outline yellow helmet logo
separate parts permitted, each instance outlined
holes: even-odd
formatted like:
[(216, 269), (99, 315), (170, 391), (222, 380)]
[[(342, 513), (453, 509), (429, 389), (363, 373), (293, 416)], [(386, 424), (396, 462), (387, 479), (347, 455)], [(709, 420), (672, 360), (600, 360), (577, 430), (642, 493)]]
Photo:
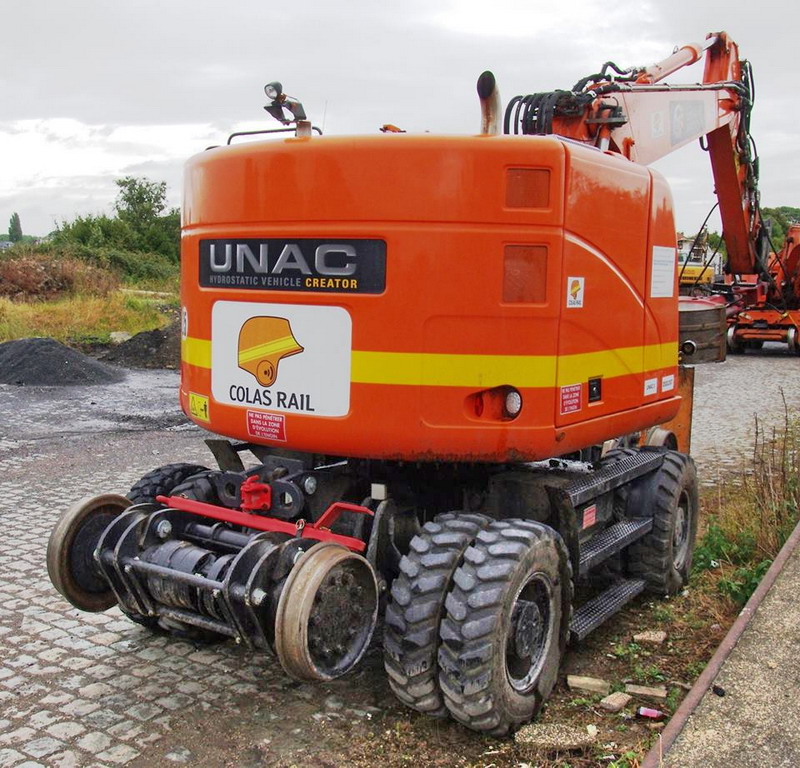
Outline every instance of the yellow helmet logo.
[(303, 352), (304, 348), (295, 339), (288, 319), (277, 317), (254, 317), (247, 320), (240, 330), (238, 344), (238, 366), (253, 375), (262, 386), (269, 387), (276, 381), (278, 373), (278, 364), (283, 358)]

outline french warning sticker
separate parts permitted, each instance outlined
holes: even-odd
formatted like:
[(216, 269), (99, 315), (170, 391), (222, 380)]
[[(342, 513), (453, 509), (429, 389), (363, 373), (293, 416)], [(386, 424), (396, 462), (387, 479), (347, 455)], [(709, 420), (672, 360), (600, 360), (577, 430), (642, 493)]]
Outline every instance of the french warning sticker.
[(352, 322), (349, 313), (343, 307), (329, 306), (217, 301), (212, 312), (212, 394), (215, 401), (259, 411), (283, 412), (320, 416), (342, 416), (349, 413)]
[(561, 415), (567, 414), (580, 411), (582, 407), (582, 384), (578, 384), (563, 386), (560, 389), (560, 411)]
[(282, 414), (269, 413), (247, 410), (247, 425), (248, 433), (251, 437), (276, 441), (286, 442), (286, 417)]
[(192, 392), (189, 392), (189, 403), (190, 415), (195, 418), (205, 421), (210, 421), (209, 404), (209, 398), (205, 396)]
[(584, 301), (585, 277), (567, 277), (567, 285), (566, 308), (580, 308), (584, 306)]
[(662, 376), (661, 382), (661, 386), (662, 392), (665, 392), (673, 390), (675, 385), (675, 376), (673, 375)]

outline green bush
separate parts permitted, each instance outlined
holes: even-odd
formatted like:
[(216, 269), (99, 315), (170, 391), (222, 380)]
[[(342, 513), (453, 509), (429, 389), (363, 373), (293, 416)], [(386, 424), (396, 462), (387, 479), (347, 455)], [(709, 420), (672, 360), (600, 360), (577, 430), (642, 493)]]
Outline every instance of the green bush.
[(771, 565), (773, 560), (763, 560), (754, 566), (738, 568), (731, 577), (720, 579), (718, 586), (720, 591), (739, 605), (744, 605), (753, 593)]
[(173, 283), (179, 277), (179, 264), (170, 257), (158, 253), (134, 251), (120, 248), (99, 247), (75, 243), (61, 243), (57, 241), (34, 246), (26, 245), (16, 246), (3, 253), (2, 258), (13, 259), (22, 257), (72, 261), (77, 260), (97, 269), (106, 270), (116, 275), (117, 279), (129, 285)]
[(748, 562), (753, 556), (755, 552), (755, 540), (751, 531), (741, 530), (734, 533), (726, 533), (714, 519), (712, 519), (707, 530), (696, 547), (693, 566), (697, 571), (715, 568), (720, 562), (724, 562), (736, 565)]

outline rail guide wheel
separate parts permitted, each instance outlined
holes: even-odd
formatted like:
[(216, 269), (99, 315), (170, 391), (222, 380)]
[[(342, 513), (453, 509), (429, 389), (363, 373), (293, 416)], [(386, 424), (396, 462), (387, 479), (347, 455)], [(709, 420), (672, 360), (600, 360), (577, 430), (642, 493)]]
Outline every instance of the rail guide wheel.
[(116, 604), (116, 597), (94, 561), (94, 553), (101, 536), (111, 522), (133, 503), (122, 495), (110, 493), (82, 499), (66, 510), (60, 517), (49, 538), (46, 558), (48, 573), (53, 584), (62, 596), (78, 609), (91, 612), (101, 612)]
[(281, 593), (275, 617), (275, 651), (282, 666), (289, 675), (299, 680), (328, 681), (347, 673), (357, 664), (367, 649), (377, 621), (379, 591), (373, 568), (365, 558), (334, 542), (323, 542), (312, 547), (301, 556), (291, 572)]

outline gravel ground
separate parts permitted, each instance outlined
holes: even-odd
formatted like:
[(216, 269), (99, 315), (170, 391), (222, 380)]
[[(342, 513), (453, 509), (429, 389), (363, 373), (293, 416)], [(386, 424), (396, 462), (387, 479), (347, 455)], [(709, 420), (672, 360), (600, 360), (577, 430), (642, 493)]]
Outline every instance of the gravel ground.
[[(76, 499), (103, 491), (123, 492), (146, 471), (171, 461), (209, 461), (201, 431), (186, 423), (176, 405), (177, 374), (166, 371), (138, 371), (114, 386), (42, 388), (0, 385), (0, 518), (4, 524), (0, 547), (0, 766), (160, 766), (176, 763), (210, 766), (274, 765), (279, 755), (291, 752), (299, 765), (327, 764), (322, 757), (327, 733), (343, 718), (373, 729), (376, 720), (388, 728), (401, 710), (392, 700), (382, 673), (379, 650), (371, 649), (358, 673), (323, 687), (290, 682), (269, 656), (250, 656), (231, 643), (204, 648), (150, 633), (126, 620), (116, 609), (102, 614), (85, 614), (70, 608), (52, 589), (43, 563), (47, 537), (61, 508)], [(767, 424), (780, 424), (784, 417), (781, 389), (792, 409), (800, 408), (800, 360), (768, 350), (768, 355), (749, 355), (698, 369), (693, 448), (703, 477), (712, 484), (720, 468), (735, 468), (752, 443), (753, 412)]]

